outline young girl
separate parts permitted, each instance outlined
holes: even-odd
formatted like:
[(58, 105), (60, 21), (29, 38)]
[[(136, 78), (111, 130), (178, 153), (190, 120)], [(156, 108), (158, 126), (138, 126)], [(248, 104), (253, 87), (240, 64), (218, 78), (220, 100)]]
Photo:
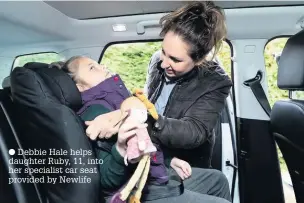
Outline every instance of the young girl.
[[(113, 74), (104, 66), (89, 58), (81, 56), (76, 56), (71, 58), (64, 63), (55, 63), (51, 65), (58, 67), (70, 75), (75, 82), (77, 87), (81, 93), (83, 103), (83, 107), (76, 113), (85, 121), (90, 121), (99, 115), (119, 110), (121, 103), (131, 95), (125, 86), (119, 75)], [(171, 166), (183, 180), (187, 178), (191, 175), (191, 166), (186, 162), (175, 157), (171, 159), (171, 158), (164, 159), (163, 154), (158, 145), (154, 143), (158, 150), (155, 157), (151, 161), (151, 167), (149, 177), (149, 182), (153, 182), (155, 184), (166, 184), (168, 180), (167, 168)], [(97, 150), (97, 154), (98, 158), (104, 159), (102, 150), (108, 149), (108, 152), (112, 153), (116, 156), (115, 147), (113, 151), (111, 146), (115, 145), (118, 136), (113, 136), (110, 138), (97, 141)], [(112, 170), (116, 170), (117, 172), (106, 173), (102, 175), (101, 179), (109, 179), (110, 184), (120, 185), (121, 181), (121, 177), (115, 175), (122, 169), (119, 167), (127, 167), (120, 164), (118, 168), (112, 167)], [(104, 163), (100, 168), (104, 172), (106, 167)], [(107, 187), (107, 181), (101, 180), (105, 187)], [(118, 149), (118, 153), (122, 157), (124, 157), (125, 153), (121, 153)]]

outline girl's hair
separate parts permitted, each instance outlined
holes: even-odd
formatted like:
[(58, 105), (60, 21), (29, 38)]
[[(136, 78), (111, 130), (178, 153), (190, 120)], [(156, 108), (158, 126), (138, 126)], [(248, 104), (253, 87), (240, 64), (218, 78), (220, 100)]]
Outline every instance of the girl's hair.
[(77, 75), (76, 72), (78, 69), (79, 68), (77, 64), (76, 63), (72, 63), (79, 59), (85, 57), (83, 56), (74, 56), (68, 59), (68, 60), (64, 62), (60, 61), (56, 62), (50, 64), (49, 68), (55, 67), (62, 70), (68, 74), (75, 82), (78, 81)]
[(216, 55), (221, 45), (223, 40), (226, 36), (227, 31), (226, 30), (225, 17), (224, 13), (220, 7), (216, 6), (213, 2), (209, 1), (204, 1), (200, 2), (191, 2), (171, 13), (162, 17), (160, 20), (160, 24), (163, 26), (160, 35), (162, 38), (170, 31), (179, 36), (190, 46), (189, 55), (195, 63), (205, 60), (206, 56), (214, 49), (213, 55), (212, 59)]

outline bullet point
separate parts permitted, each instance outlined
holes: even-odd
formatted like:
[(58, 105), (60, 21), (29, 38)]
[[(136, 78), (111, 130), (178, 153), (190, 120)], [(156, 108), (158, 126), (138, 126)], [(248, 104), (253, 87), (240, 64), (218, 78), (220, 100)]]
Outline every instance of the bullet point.
[(9, 152), (10, 155), (14, 155), (15, 154), (15, 150), (14, 149), (10, 149)]

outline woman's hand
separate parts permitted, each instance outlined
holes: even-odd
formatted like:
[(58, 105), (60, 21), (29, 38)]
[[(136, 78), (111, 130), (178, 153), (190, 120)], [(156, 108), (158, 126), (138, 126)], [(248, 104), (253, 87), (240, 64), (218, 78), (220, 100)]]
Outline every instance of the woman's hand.
[(117, 134), (118, 130), (120, 126), (121, 118), (125, 117), (122, 114), (120, 110), (117, 110), (112, 112), (100, 115), (93, 120), (91, 121), (87, 121), (84, 123), (88, 126), (86, 130), (86, 134), (91, 140), (95, 140), (98, 136), (100, 138), (104, 138), (109, 139), (112, 135)]
[(136, 134), (136, 129), (141, 128), (146, 128), (147, 126), (147, 124), (143, 124), (136, 121), (132, 121), (122, 124), (121, 126), (118, 133), (118, 137), (116, 147), (121, 156), (124, 157), (126, 153), (127, 145), (127, 140)]

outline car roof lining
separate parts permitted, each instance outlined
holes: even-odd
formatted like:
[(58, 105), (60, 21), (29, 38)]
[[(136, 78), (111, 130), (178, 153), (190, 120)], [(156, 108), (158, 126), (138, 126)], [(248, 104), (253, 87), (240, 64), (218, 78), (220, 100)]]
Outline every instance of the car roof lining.
[[(0, 23), (2, 32), (0, 36), (0, 57), (14, 57), (22, 54), (53, 51), (60, 53), (69, 50), (81, 47), (86, 54), (86, 47), (94, 47), (102, 52), (104, 46), (112, 42), (127, 41), (155, 40), (160, 38), (159, 34), (160, 30), (159, 26), (147, 28), (143, 35), (137, 33), (137, 26), (139, 22), (146, 21), (157, 21), (167, 13), (135, 15), (120, 17), (103, 18), (86, 20), (80, 20), (69, 17), (42, 1), (33, 1), (31, 2), (17, 1), (0, 2)], [(282, 35), (291, 35), (297, 32), (301, 29), (297, 23), (304, 16), (304, 6), (284, 7), (242, 8), (240, 9), (225, 9), (228, 31), (227, 39), (231, 40), (262, 39), (268, 39)], [(128, 29), (124, 32), (114, 32), (112, 26), (117, 23), (125, 24)]]
[[(120, 16), (135, 15), (150, 14), (171, 12), (185, 3), (187, 1), (158, 1), (140, 1), (135, 1), (71, 1), (45, 1), (45, 3), (69, 17), (74, 19), (83, 20), (99, 18), (115, 17)], [(215, 5), (216, 4), (224, 9), (245, 8), (263, 7), (278, 6), (283, 6), (304, 5), (304, 1), (215, 1)]]

